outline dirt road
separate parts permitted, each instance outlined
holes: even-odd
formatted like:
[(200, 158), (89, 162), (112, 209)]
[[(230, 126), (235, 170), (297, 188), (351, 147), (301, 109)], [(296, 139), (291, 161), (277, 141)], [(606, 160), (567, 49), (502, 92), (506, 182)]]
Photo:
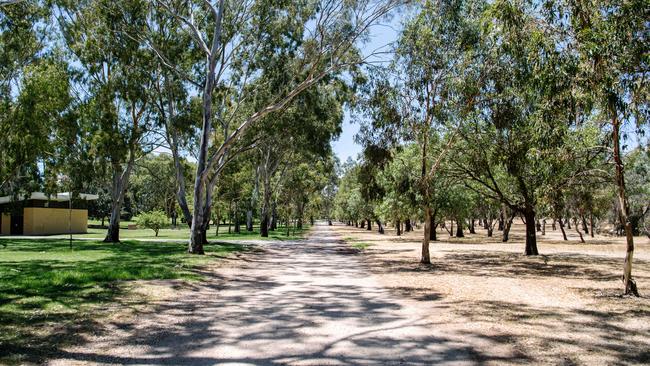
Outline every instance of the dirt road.
[(479, 354), (477, 350), (489, 348), (486, 340), (438, 330), (433, 317), (435, 310), (399, 297), (386, 289), (364, 269), (361, 256), (342, 243), (336, 233), (326, 225), (315, 225), (307, 241), (259, 243), (263, 251), (246, 256), (235, 265), (208, 271), (207, 280), (199, 285), (177, 285), (178, 297), (155, 305), (154, 311), (107, 324), (107, 329), (89, 337), (86, 343), (67, 350), (60, 359), (51, 361), (49, 365), (102, 364), (155, 365), (386, 365), (476, 364), (488, 360), (498, 361), (513, 357), (510, 349), (494, 349), (494, 355)]

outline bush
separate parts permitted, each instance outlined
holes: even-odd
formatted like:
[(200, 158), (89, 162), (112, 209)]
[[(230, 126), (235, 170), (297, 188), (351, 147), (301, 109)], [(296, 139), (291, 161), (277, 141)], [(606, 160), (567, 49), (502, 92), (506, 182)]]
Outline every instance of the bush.
[(165, 213), (161, 211), (150, 211), (152, 212), (143, 213), (138, 216), (135, 221), (140, 226), (150, 229), (154, 230), (156, 238), (157, 237), (160, 229), (168, 225), (168, 219)]

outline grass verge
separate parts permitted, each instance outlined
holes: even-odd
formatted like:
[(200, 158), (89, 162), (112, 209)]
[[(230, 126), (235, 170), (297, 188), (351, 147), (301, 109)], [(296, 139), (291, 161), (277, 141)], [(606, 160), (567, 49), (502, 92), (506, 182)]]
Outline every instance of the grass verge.
[(202, 277), (193, 269), (206, 265), (231, 252), (245, 250), (243, 246), (236, 244), (207, 245), (205, 257), (186, 254), (186, 245), (181, 243), (130, 241), (114, 244), (91, 241), (74, 241), (72, 250), (67, 240), (59, 239), (18, 240), (0, 239), (0, 364), (39, 363), (49, 356), (55, 354), (62, 345), (76, 342), (79, 328), (90, 329), (102, 312), (97, 310), (109, 306), (119, 305), (129, 291), (128, 281), (140, 280), (174, 279), (197, 280)]

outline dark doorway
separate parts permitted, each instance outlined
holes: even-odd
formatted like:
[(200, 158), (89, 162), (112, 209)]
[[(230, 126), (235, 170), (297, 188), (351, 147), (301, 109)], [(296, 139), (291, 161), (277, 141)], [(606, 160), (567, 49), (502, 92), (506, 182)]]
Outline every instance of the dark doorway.
[(13, 215), (11, 216), (10, 227), (10, 234), (13, 235), (22, 235), (23, 233), (23, 216)]

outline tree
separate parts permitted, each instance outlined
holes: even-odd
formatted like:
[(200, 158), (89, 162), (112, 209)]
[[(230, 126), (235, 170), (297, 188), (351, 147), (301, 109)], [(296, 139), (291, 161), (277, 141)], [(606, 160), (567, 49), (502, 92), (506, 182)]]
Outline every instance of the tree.
[[(21, 188), (29, 189), (26, 183), (39, 175), (36, 165), (52, 148), (49, 133), (56, 126), (55, 119), (60, 119), (70, 100), (67, 88), (69, 79), (65, 66), (55, 57), (43, 51), (45, 47), (44, 36), (49, 31), (42, 20), (48, 16), (47, 8), (31, 1), (6, 1), (1, 3), (0, 20), (0, 136), (0, 192), (14, 193)], [(32, 117), (47, 117), (38, 124), (28, 119)], [(42, 93), (37, 92), (39, 88), (43, 88)]]
[(147, 12), (146, 3), (141, 1), (89, 1), (63, 3), (59, 10), (59, 20), (70, 55), (80, 67), (80, 72), (85, 76), (81, 80), (89, 92), (84, 97), (88, 109), (94, 114), (91, 122), (93, 151), (95, 158), (110, 167), (112, 178), (111, 190), (112, 210), (105, 242), (118, 242), (120, 215), (130, 178), (136, 159), (148, 152), (143, 146), (147, 141), (147, 132), (150, 127), (150, 102), (147, 91), (151, 84), (148, 76), (150, 60), (141, 43), (127, 34), (144, 32)]
[(153, 230), (155, 232), (155, 236), (157, 237), (160, 229), (168, 225), (169, 221), (167, 215), (162, 211), (151, 211), (149, 212), (145, 212), (136, 217), (135, 222), (136, 220), (137, 225)]
[[(202, 254), (205, 230), (210, 210), (212, 191), (233, 147), (244, 132), (268, 114), (282, 109), (295, 97), (333, 72), (351, 64), (357, 64), (362, 60), (352, 51), (354, 45), (367, 31), (370, 26), (400, 3), (399, 1), (356, 1), (331, 4), (309, 3), (266, 4), (254, 2), (233, 2), (221, 0), (216, 4), (205, 0), (199, 7), (192, 2), (176, 7), (166, 1), (157, 1), (158, 5), (168, 10), (169, 16), (178, 19), (193, 37), (193, 44), (202, 51), (206, 61), (196, 66), (204, 70), (198, 76), (202, 101), (202, 119), (193, 196), (194, 204), (189, 249), (190, 253)], [(237, 128), (230, 129), (232, 109), (237, 111), (237, 107), (250, 90), (249, 86), (254, 80), (259, 65), (270, 60), (257, 59), (270, 41), (275, 48), (292, 47), (298, 42), (299, 48), (294, 54), (296, 61), (303, 65), (302, 77), (291, 81), (276, 96), (271, 103), (241, 119)], [(304, 26), (292, 34), (295, 28), (290, 28), (285, 38), (274, 38), (276, 19), (288, 19)], [(215, 121), (221, 125), (222, 139), (216, 139), (211, 137)], [(208, 12), (201, 25), (195, 22), (195, 13)], [(283, 43), (273, 44), (273, 39), (281, 39)], [(206, 24), (208, 31), (198, 30)]]
[[(420, 191), (424, 221), (421, 262), (430, 264), (429, 245), (433, 212), (429, 204), (433, 193), (431, 184), (443, 158), (455, 140), (457, 125), (462, 115), (451, 113), (452, 110), (463, 112), (459, 105), (459, 76), (463, 74), (463, 61), (467, 59), (476, 37), (476, 19), (483, 5), (473, 1), (439, 2), (425, 1), (416, 15), (406, 23), (397, 43), (394, 59), (388, 70), (377, 72), (378, 77), (370, 81), (367, 100), (361, 107), (371, 120), (365, 129), (366, 135), (377, 131), (387, 136), (382, 139), (391, 143), (402, 140), (414, 141), (421, 148), (418, 186)], [(437, 151), (431, 151), (431, 143), (442, 148)], [(436, 144), (439, 139), (444, 139), (446, 143)], [(429, 158), (428, 153), (434, 153), (433, 161)], [(472, 104), (471, 98), (462, 104)]]
[(573, 91), (573, 83), (576, 67), (575, 57), (556, 45), (558, 33), (541, 19), (533, 17), (534, 12), (521, 4), (499, 1), (491, 5), (485, 13), (485, 25), (481, 34), (481, 47), (468, 73), (470, 89), (478, 91), (480, 95), (469, 120), (460, 132), (463, 142), (457, 146), (463, 159), (454, 163), (460, 175), (477, 183), (478, 193), (482, 196), (498, 200), (514, 212), (522, 215), (526, 225), (526, 255), (537, 255), (536, 229), (537, 203), (541, 193), (552, 178), (549, 173), (563, 150), (571, 127), (581, 117)]
[(581, 85), (585, 93), (592, 98), (595, 111), (604, 120), (608, 121), (611, 129), (611, 139), (613, 143), (613, 157), (615, 168), (615, 181), (617, 188), (619, 222), (624, 226), (627, 245), (623, 272), (624, 294), (639, 296), (632, 275), (632, 267), (634, 248), (633, 231), (627, 194), (621, 143), (623, 139), (621, 126), (625, 123), (635, 123), (640, 126), (648, 121), (648, 102), (650, 93), (646, 79), (648, 74), (647, 55), (648, 50), (647, 35), (648, 6), (642, 1), (597, 0), (586, 2), (573, 2), (566, 5), (570, 15), (571, 30), (574, 37), (574, 44), (579, 54), (582, 77)]

